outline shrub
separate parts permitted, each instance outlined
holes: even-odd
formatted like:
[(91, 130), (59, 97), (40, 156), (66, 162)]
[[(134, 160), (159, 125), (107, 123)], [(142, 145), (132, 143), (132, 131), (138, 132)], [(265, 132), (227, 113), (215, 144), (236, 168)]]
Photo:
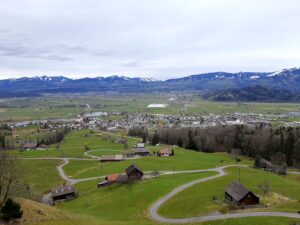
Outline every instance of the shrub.
[(17, 219), (22, 217), (23, 213), (23, 212), (19, 203), (15, 202), (10, 198), (8, 198), (5, 203), (6, 204), (2, 207), (1, 211), (3, 215), (2, 214), (2, 219), (7, 222), (8, 222), (13, 219)]

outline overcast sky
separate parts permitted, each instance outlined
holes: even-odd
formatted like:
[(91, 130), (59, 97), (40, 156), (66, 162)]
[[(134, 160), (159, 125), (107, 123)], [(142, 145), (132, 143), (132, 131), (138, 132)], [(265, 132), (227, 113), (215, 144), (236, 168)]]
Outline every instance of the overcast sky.
[(0, 0), (0, 78), (43, 75), (55, 76), (64, 75), (72, 78), (116, 75), (148, 77), (163, 79), (207, 72), (220, 71), (236, 72), (243, 71), (274, 71), (284, 68), (300, 66), (300, 0), (294, 0), (154, 0)]

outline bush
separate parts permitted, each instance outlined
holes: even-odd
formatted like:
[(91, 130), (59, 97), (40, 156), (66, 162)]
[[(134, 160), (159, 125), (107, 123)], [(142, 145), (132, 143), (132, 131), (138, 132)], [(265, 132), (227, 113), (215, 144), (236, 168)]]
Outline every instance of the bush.
[(8, 222), (13, 219), (17, 219), (22, 217), (23, 213), (23, 212), (19, 203), (15, 202), (10, 198), (8, 198), (5, 203), (6, 204), (2, 207), (1, 211), (3, 215), (2, 214), (2, 219), (7, 222)]

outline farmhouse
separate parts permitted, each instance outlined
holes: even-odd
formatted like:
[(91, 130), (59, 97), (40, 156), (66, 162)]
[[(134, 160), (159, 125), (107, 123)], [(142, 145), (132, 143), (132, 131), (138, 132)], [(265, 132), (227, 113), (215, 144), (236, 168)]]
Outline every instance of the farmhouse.
[(102, 156), (101, 157), (100, 162), (118, 162), (123, 160), (123, 156), (121, 155), (104, 155)]
[(172, 156), (173, 154), (173, 150), (169, 148), (162, 148), (161, 150), (160, 148), (159, 155), (162, 156)]
[(23, 145), (23, 149), (26, 150), (32, 150), (37, 149), (38, 145), (38, 143), (34, 142), (27, 142)]
[(129, 181), (142, 180), (143, 176), (143, 171), (140, 169), (134, 164), (131, 165), (127, 168), (125, 172), (126, 172), (127, 178)]
[(259, 204), (259, 198), (254, 194), (238, 182), (236, 181), (234, 181), (230, 184), (229, 184), (225, 191), (225, 201), (239, 207), (244, 207), (248, 205), (255, 205)]
[(73, 185), (68, 185), (66, 186), (62, 186), (54, 188), (50, 190), (50, 194), (52, 202), (54, 202), (60, 200), (69, 200), (74, 198), (78, 196), (78, 193)]
[(273, 170), (273, 166), (271, 162), (265, 159), (261, 158), (260, 157), (257, 161), (256, 159), (255, 166), (261, 169), (268, 170), (266, 171), (271, 171)]
[(261, 169), (268, 171), (269, 171), (282, 175), (286, 175), (287, 173), (287, 167), (285, 163), (277, 164), (274, 163), (274, 164), (267, 160), (262, 158), (257, 158), (255, 161), (255, 167)]

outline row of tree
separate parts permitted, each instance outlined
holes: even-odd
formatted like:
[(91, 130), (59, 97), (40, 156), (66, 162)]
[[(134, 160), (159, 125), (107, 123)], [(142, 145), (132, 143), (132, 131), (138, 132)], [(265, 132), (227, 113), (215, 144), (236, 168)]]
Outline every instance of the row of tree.
[(152, 132), (150, 132), (141, 127), (133, 128), (129, 131), (129, 135), (142, 137), (147, 139), (147, 141), (153, 145), (160, 143), (179, 146), (188, 149), (206, 152), (229, 152), (236, 151), (247, 156), (254, 157), (259, 156), (270, 160), (272, 155), (279, 153), (286, 155), (286, 162), (288, 166), (300, 166), (300, 127), (295, 128), (291, 127), (288, 128), (282, 127), (275, 128), (265, 127), (233, 126), (215, 126), (217, 127), (199, 128), (165, 128)]

